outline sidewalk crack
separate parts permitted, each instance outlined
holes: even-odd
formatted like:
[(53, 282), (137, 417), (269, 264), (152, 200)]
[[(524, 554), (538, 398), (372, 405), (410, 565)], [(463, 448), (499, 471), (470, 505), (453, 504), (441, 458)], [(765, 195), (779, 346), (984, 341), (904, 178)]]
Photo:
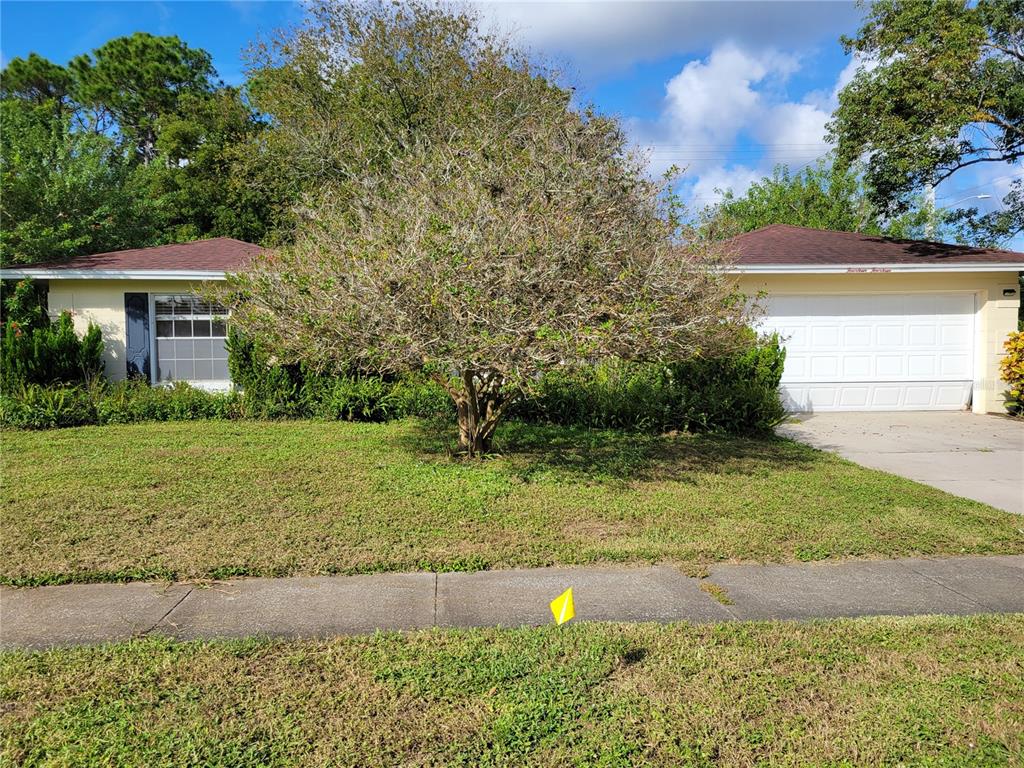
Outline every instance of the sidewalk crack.
[(432, 626), (437, 627), (438, 598), (438, 587), (439, 575), (436, 571), (434, 574), (434, 585), (433, 608)]
[(195, 589), (195, 585), (190, 585), (181, 598), (172, 605), (159, 620), (141, 634), (143, 635), (147, 635), (154, 631), (158, 627), (184, 602), (186, 598), (190, 596)]
[(913, 573), (926, 579), (947, 590), (988, 611), (998, 610), (977, 598), (954, 589), (942, 581), (930, 575), (917, 570), (914, 566), (907, 565), (906, 567)]

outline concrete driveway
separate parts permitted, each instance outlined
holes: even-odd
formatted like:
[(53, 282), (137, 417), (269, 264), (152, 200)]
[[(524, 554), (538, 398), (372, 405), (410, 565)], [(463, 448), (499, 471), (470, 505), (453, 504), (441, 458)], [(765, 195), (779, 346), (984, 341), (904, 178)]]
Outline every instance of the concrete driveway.
[(968, 412), (838, 412), (795, 416), (776, 429), (778, 433), (821, 449), (831, 451), (865, 466), (889, 472), (1009, 511), (1024, 515), (1024, 422), (994, 415), (978, 415)]

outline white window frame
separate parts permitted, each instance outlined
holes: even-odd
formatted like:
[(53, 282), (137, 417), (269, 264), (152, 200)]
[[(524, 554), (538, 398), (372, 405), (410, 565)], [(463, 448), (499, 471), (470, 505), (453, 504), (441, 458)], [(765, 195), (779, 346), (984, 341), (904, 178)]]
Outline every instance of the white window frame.
[[(193, 300), (199, 297), (197, 293), (179, 292), (170, 293), (149, 292), (149, 305), (151, 324), (150, 342), (151, 348), (151, 371), (150, 375), (151, 385), (170, 386), (174, 381), (159, 381), (159, 367), (157, 326), (158, 316), (156, 310), (157, 300), (173, 300), (177, 298), (187, 298)], [(198, 388), (213, 391), (226, 391), (232, 388), (230, 377), (228, 379), (200, 380), (193, 379), (189, 380), (183, 379), (176, 381), (183, 381)], [(214, 317), (222, 317), (227, 321), (231, 313), (225, 308), (225, 314), (192, 315), (191, 318), (208, 319), (212, 322)], [(227, 330), (224, 337), (211, 335), (210, 339), (227, 339)], [(169, 318), (165, 315), (163, 319), (173, 319), (173, 315)]]

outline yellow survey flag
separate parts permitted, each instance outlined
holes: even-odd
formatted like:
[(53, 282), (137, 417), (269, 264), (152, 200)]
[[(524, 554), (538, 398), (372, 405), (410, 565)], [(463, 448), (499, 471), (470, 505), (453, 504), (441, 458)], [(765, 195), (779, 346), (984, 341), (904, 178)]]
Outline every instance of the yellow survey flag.
[(550, 608), (554, 617), (556, 625), (560, 625), (572, 619), (575, 615), (572, 588), (570, 587), (564, 592), (550, 603)]

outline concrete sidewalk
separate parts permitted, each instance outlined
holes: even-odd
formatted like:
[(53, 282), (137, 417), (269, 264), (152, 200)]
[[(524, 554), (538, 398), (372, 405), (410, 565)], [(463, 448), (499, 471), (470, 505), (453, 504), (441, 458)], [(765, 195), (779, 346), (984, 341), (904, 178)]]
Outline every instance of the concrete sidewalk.
[[(99, 643), (158, 633), (180, 639), (251, 636), (317, 637), (433, 627), (512, 626), (550, 623), (548, 603), (570, 585), (574, 590), (577, 621), (677, 621), (710, 622), (749, 619), (801, 619), (872, 615), (957, 614), (1024, 611), (1024, 555), (780, 565), (718, 565), (705, 580), (691, 579), (672, 567), (612, 568), (554, 568), (463, 573), (411, 573), (340, 577), (252, 578), (209, 585), (171, 584), (95, 584), (0, 590), (0, 647), (8, 649)], [(722, 604), (701, 589), (702, 582), (723, 588), (731, 604)]]

